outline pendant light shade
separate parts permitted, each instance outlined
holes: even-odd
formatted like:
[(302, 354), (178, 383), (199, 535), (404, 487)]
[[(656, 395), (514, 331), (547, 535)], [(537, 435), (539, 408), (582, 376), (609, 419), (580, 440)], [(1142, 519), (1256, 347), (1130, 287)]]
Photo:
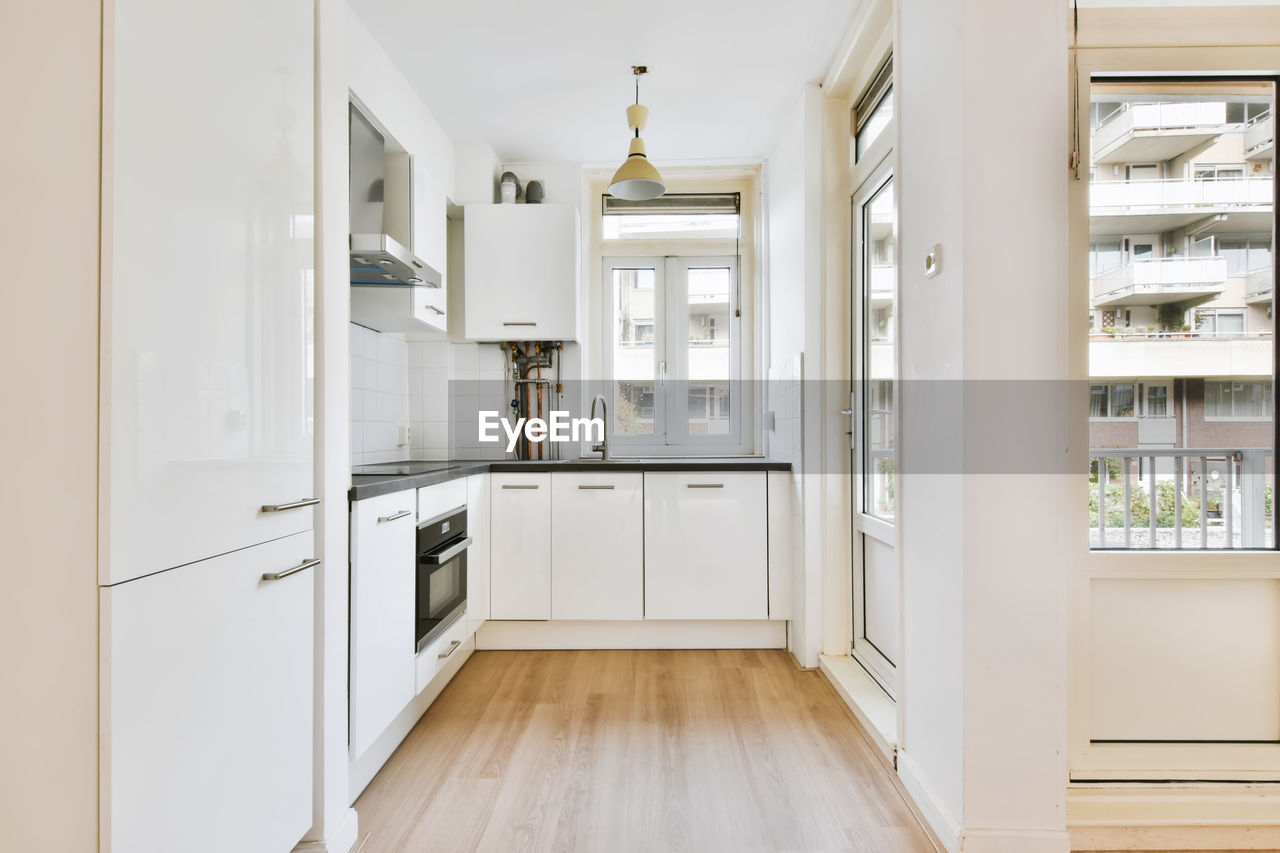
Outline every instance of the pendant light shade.
[(634, 132), (627, 158), (615, 173), (610, 183), (609, 194), (623, 200), (635, 201), (652, 199), (664, 195), (666, 188), (659, 172), (647, 158), (644, 142), (640, 136), (648, 117), (648, 109), (638, 103), (638, 87), (639, 77), (647, 72), (646, 66), (632, 66), (636, 81), (636, 103), (627, 108), (628, 125)]

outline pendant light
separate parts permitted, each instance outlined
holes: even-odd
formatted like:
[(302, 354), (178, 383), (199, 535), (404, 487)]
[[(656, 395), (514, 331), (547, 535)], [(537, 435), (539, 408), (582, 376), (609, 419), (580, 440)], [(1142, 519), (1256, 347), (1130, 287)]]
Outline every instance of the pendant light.
[(638, 90), (640, 77), (647, 73), (647, 66), (632, 66), (635, 79), (636, 103), (627, 108), (628, 125), (634, 132), (627, 158), (615, 173), (609, 187), (609, 194), (620, 199), (634, 201), (653, 199), (663, 195), (667, 189), (659, 172), (647, 159), (644, 143), (640, 136), (648, 117), (648, 108), (639, 104)]

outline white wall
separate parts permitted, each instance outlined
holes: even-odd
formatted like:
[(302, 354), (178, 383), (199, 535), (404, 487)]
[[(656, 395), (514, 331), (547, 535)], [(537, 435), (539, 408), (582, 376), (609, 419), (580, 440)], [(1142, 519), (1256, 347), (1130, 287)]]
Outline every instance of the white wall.
[[(1066, 232), (1067, 70), (1065, 6), (1001, 0), (901, 0), (897, 46), (902, 275), (903, 379), (966, 380), (956, 393), (907, 394), (902, 401), (904, 466), (910, 471), (901, 488), (904, 590), (903, 778), (944, 840), (967, 851), (1066, 851), (1066, 568), (1059, 543), (1060, 519), (1067, 516), (1062, 476), (991, 473), (991, 456), (1017, 448), (1046, 459), (1066, 452), (1067, 413), (1045, 407), (1006, 418), (979, 404), (977, 379), (1046, 380), (1066, 378)], [(934, 242), (942, 245), (943, 269), (936, 279), (924, 280), (922, 258)], [(1060, 321), (1010, 324), (1001, 319), (1014, 292), (1025, 315)], [(946, 459), (965, 461), (964, 477), (935, 474)]]
[[(818, 331), (804, 322), (811, 303), (821, 298), (821, 94), (817, 85), (803, 87), (781, 126), (780, 137), (766, 160), (765, 176), (765, 251), (767, 266), (765, 337), (768, 343), (765, 409), (774, 413), (775, 430), (765, 435), (767, 454), (792, 463), (792, 625), (789, 639), (792, 653), (806, 666), (816, 666), (821, 645), (821, 547), (807, 547), (809, 537), (820, 541), (822, 532), (815, 513), (810, 512), (806, 524), (805, 497), (818, 487), (820, 469), (814, 457), (804, 457), (804, 393), (809, 365), (817, 365), (821, 359), (805, 359), (809, 335)], [(815, 474), (807, 486), (805, 471)], [(819, 403), (811, 398), (806, 405), (811, 408)]]
[(5, 399), (0, 435), (7, 485), (0, 500), (0, 534), (6, 547), (0, 566), (0, 674), (4, 697), (0, 707), (0, 824), (5, 850), (94, 851), (98, 840), (98, 604), (97, 579), (99, 138), (101, 5), (91, 0), (20, 0), (6, 4), (0, 38), (1, 109), (7, 117), (21, 117), (22, 131), (0, 134), (0, 156), (5, 202), (0, 212), (0, 243), (5, 259), (6, 331), (0, 338), (0, 385)]

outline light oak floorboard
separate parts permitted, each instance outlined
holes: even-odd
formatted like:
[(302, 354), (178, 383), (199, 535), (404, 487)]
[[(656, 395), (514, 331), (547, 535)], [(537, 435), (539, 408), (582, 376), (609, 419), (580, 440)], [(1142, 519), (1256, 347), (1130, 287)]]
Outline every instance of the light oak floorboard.
[(933, 849), (873, 746), (818, 672), (799, 670), (785, 652), (748, 650), (480, 651), (471, 657), (356, 803), (366, 853), (441, 851), (607, 851), (611, 853), (751, 851), (854, 851), (858, 853), (933, 853)]

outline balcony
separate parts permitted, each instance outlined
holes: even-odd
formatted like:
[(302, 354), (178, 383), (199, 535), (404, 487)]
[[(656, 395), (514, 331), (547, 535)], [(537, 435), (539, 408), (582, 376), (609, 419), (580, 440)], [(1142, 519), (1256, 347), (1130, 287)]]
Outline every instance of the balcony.
[(1090, 503), (1090, 544), (1093, 549), (1230, 549), (1270, 547), (1274, 541), (1274, 512), (1268, 512), (1266, 463), (1273, 451), (1268, 448), (1094, 448), (1089, 451), (1091, 462)]
[(1219, 257), (1202, 258), (1171, 258), (1135, 261), (1101, 273), (1092, 278), (1092, 293), (1095, 307), (1107, 307), (1124, 304), (1133, 305), (1156, 305), (1209, 299), (1222, 293), (1226, 280), (1226, 260)]
[(1222, 213), (1229, 214), (1234, 230), (1269, 231), (1273, 194), (1273, 179), (1270, 175), (1216, 180), (1173, 179), (1155, 180), (1094, 181), (1090, 186), (1091, 233), (1095, 235), (1145, 233), (1159, 233), (1189, 227), (1211, 215)]
[(1270, 159), (1273, 155), (1274, 147), (1274, 119), (1273, 114), (1270, 111), (1251, 119), (1246, 128), (1244, 138), (1244, 149), (1246, 159), (1251, 160)]
[(1147, 333), (1126, 329), (1114, 334), (1093, 334), (1089, 342), (1089, 375), (1098, 378), (1123, 378), (1137, 376), (1159, 376), (1177, 378), (1216, 376), (1246, 376), (1269, 377), (1272, 371), (1273, 339), (1269, 333), (1235, 334), (1218, 336), (1195, 332), (1176, 333), (1160, 332)]
[(1098, 164), (1119, 163), (1150, 163), (1170, 160), (1211, 140), (1224, 131), (1226, 123), (1226, 102), (1126, 104), (1103, 120), (1092, 136), (1093, 162)]
[(1263, 268), (1249, 273), (1246, 279), (1245, 298), (1246, 304), (1268, 304), (1272, 303), (1273, 279), (1273, 272), (1271, 268)]

